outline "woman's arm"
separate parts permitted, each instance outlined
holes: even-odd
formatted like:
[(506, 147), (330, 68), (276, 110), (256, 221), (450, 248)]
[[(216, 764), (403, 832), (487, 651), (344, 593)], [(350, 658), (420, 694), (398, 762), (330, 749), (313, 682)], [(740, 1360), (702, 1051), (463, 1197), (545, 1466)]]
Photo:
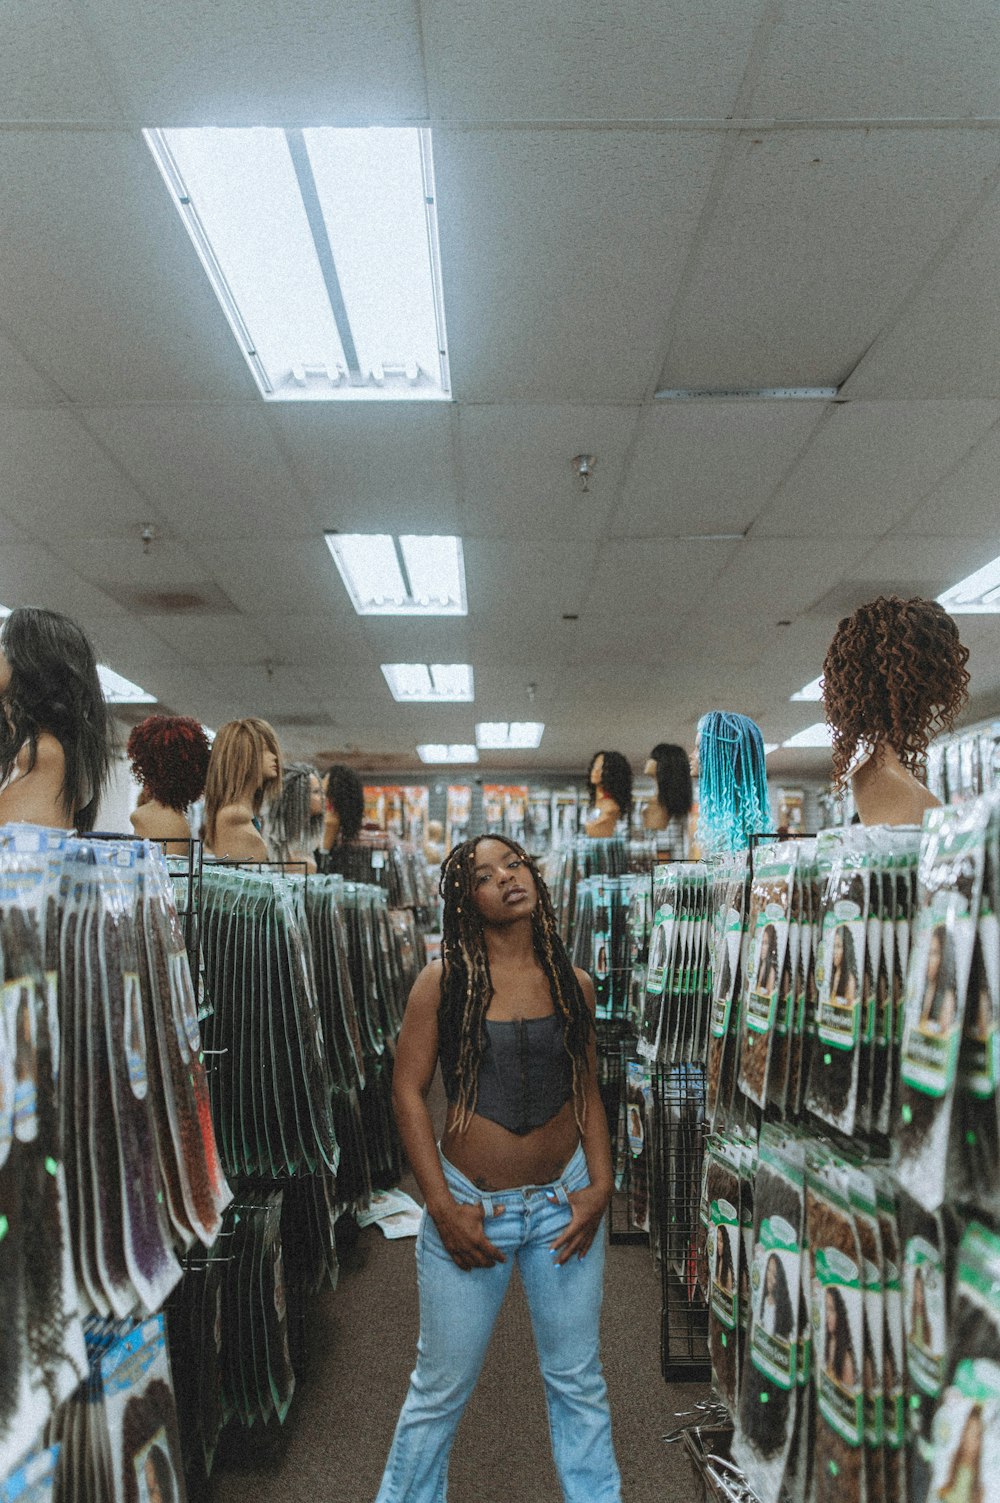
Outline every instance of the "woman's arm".
[(427, 1211), (435, 1223), (445, 1249), (460, 1268), (487, 1267), (506, 1259), (485, 1235), (483, 1206), (458, 1204), (450, 1193), (439, 1159), (426, 1098), (436, 1068), (438, 1053), (438, 1014), (442, 969), (440, 961), (426, 966), (414, 984), (409, 997), (396, 1050), (393, 1077), (393, 1105), (404, 1149), (425, 1201)]
[[(608, 1125), (597, 1080), (596, 1032), (592, 1031), (588, 1047), (588, 1066), (585, 1093), (586, 1113), (581, 1140), (587, 1163), (590, 1183), (585, 1189), (569, 1194), (572, 1216), (570, 1224), (553, 1245), (553, 1251), (558, 1250), (557, 1264), (565, 1264), (574, 1254), (582, 1258), (590, 1248), (612, 1196), (614, 1185)], [(592, 1017), (596, 1020), (596, 997), (590, 976), (578, 968), (576, 973)]]
[(266, 844), (254, 825), (251, 812), (248, 806), (235, 804), (222, 807), (216, 818), (214, 839), (209, 852), (218, 857), (236, 861), (263, 862), (268, 861), (268, 852)]

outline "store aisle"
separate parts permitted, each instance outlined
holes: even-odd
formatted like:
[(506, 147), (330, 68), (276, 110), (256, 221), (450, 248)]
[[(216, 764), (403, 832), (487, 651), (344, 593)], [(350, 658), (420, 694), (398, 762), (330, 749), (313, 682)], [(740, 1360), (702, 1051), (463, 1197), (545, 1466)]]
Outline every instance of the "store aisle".
[[(365, 1230), (342, 1271), (339, 1289), (314, 1301), (309, 1332), (310, 1372), (290, 1411), (288, 1443), (280, 1460), (266, 1470), (240, 1471), (230, 1466), (217, 1474), (212, 1497), (218, 1503), (278, 1503), (373, 1503), (414, 1358), (418, 1319), (413, 1240), (390, 1242), (373, 1226)], [(706, 1390), (687, 1385), (665, 1385), (659, 1369), (659, 1278), (644, 1246), (609, 1246), (603, 1321), (603, 1350), (625, 1503), (671, 1503), (692, 1497), (692, 1476), (679, 1445), (664, 1446), (661, 1437), (678, 1410), (685, 1409)], [(528, 1310), (518, 1282), (514, 1279), (480, 1381), (460, 1428), (450, 1467), (449, 1503), (560, 1503), (561, 1495), (551, 1460), (542, 1384), (536, 1368)], [(416, 1194), (415, 1183), (404, 1180), (404, 1188)]]

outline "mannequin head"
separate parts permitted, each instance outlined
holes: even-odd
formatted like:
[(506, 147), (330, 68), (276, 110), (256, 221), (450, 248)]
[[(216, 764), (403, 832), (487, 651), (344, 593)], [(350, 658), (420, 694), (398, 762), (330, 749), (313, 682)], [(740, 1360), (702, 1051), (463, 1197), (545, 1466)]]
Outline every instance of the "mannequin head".
[(595, 804), (599, 792), (614, 802), (623, 817), (628, 818), (632, 807), (632, 773), (630, 765), (624, 755), (616, 751), (605, 751), (594, 754), (588, 772), (591, 805)]
[(64, 615), (38, 608), (23, 607), (13, 610), (3, 623), (0, 645), (0, 782), (9, 775), (20, 750), (28, 748), (28, 770), (34, 768), (39, 735), (47, 732), (59, 742), (64, 755), (62, 799), (66, 814), (82, 832), (92, 829), (101, 793), (108, 779), (111, 759), (109, 717), (91, 644), (77, 624)]
[(712, 711), (699, 720), (697, 735), (697, 759), (699, 774), (699, 806), (698, 839), (706, 855), (748, 849), (750, 836), (770, 828), (770, 818), (763, 739), (759, 727), (748, 717), (730, 712)]
[(328, 771), (325, 781), (326, 806), (324, 844), (328, 847), (336, 840), (354, 840), (362, 826), (364, 806), (363, 786), (359, 777), (351, 768), (343, 764), (334, 764)]
[(682, 747), (672, 744), (658, 743), (653, 749), (644, 769), (646, 774), (656, 778), (658, 801), (669, 816), (685, 818), (690, 812), (693, 801), (693, 793), (689, 755)]
[(181, 814), (203, 794), (210, 757), (210, 746), (204, 730), (198, 721), (185, 717), (151, 715), (134, 727), (128, 738), (127, 753), (133, 774), (142, 785), (146, 796)]
[(281, 791), (271, 806), (270, 834), (276, 847), (281, 851), (283, 858), (293, 851), (309, 851), (315, 848), (321, 837), (323, 825), (323, 790), (319, 774), (310, 763), (288, 763), (284, 768)]
[(270, 800), (280, 791), (282, 780), (282, 758), (276, 735), (269, 723), (255, 716), (227, 723), (219, 729), (212, 747), (205, 788), (205, 822), (206, 844), (214, 846), (216, 817), (222, 808), (247, 801), (256, 816), (266, 800)]
[(833, 732), (834, 781), (843, 784), (858, 750), (868, 750), (877, 757), (879, 746), (892, 748), (907, 771), (914, 772), (921, 764), (931, 737), (950, 728), (968, 698), (967, 648), (961, 643), (955, 622), (937, 602), (916, 598), (880, 597), (841, 620), (826, 655), (823, 670), (823, 692), (826, 718)]

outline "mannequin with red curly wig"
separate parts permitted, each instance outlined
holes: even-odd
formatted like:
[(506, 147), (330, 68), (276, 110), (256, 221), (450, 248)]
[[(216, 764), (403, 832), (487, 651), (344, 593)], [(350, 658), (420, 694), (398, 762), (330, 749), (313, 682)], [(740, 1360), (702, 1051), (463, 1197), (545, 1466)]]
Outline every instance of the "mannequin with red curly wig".
[(954, 619), (935, 601), (881, 596), (840, 621), (824, 662), (822, 685), (826, 717), (833, 734), (833, 766), (835, 786), (850, 783), (862, 824), (920, 824), (925, 810), (939, 803), (919, 779), (930, 739), (951, 728), (968, 697), (967, 648), (961, 643)]
[(185, 811), (203, 794), (211, 749), (200, 722), (187, 717), (154, 715), (148, 717), (133, 728), (127, 743), (127, 753), (133, 774), (141, 786), (138, 804), (130, 817), (137, 837), (164, 842), (166, 854), (186, 854), (191, 832)]

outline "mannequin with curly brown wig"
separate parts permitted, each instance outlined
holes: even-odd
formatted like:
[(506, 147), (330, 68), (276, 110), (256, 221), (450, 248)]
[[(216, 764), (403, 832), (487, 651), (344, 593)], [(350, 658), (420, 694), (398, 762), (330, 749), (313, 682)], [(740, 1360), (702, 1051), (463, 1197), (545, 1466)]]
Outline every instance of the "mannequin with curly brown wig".
[(924, 810), (938, 803), (919, 778), (930, 739), (950, 728), (968, 698), (967, 648), (961, 643), (955, 622), (937, 602), (915, 598), (907, 600), (881, 596), (840, 621), (825, 658), (822, 680), (826, 718), (833, 732), (833, 768), (835, 785), (850, 783), (862, 824), (920, 824)]
[(589, 795), (591, 808), (584, 831), (590, 837), (603, 838), (614, 836), (620, 819), (630, 820), (632, 806), (632, 770), (625, 756), (617, 751), (600, 751), (592, 758), (588, 772)]

